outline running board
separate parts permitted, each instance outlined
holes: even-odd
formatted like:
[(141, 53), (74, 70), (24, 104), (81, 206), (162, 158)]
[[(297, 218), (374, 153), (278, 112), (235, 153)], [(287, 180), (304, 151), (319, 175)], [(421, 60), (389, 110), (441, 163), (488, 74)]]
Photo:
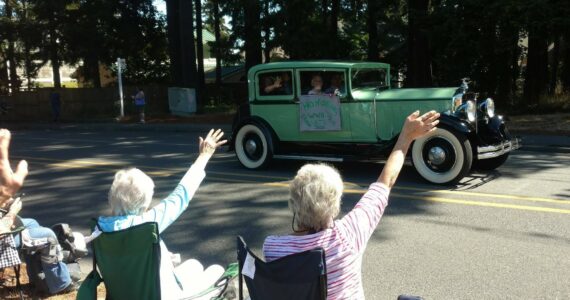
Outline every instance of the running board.
[[(363, 159), (359, 160), (349, 159), (347, 160), (341, 157), (337, 157), (315, 156), (293, 155), (273, 155), (273, 159), (295, 160), (318, 161), (336, 162), (353, 161), (367, 162), (384, 164), (388, 161), (385, 159)], [(409, 166), (413, 166), (412, 160), (410, 158), (406, 158), (403, 165)]]
[(345, 160), (342, 158), (335, 157), (317, 156), (313, 156), (293, 155), (274, 155), (273, 158), (278, 159), (299, 160), (320, 161), (338, 162), (342, 162)]

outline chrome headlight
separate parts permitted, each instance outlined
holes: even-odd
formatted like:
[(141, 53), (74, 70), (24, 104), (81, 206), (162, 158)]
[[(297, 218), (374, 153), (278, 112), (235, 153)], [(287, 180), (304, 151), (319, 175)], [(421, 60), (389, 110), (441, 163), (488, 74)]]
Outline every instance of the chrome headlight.
[(485, 101), (479, 104), (479, 109), (484, 113), (490, 118), (494, 117), (495, 113), (495, 107), (494, 102), (491, 98), (487, 98)]
[(474, 102), (470, 100), (469, 100), (457, 108), (456, 113), (463, 114), (464, 114), (468, 121), (471, 122), (475, 122), (476, 118), (476, 106)]

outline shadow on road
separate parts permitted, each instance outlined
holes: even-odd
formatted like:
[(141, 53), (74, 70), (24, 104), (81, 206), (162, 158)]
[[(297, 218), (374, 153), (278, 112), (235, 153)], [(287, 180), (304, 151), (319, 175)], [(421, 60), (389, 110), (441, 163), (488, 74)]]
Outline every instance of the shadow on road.
[[(162, 135), (141, 133), (97, 133), (87, 132), (81, 133), (50, 132), (40, 135), (24, 132), (22, 139), (13, 138), (12, 155), (29, 159), (31, 171), (23, 191), (27, 194), (22, 215), (35, 218), (42, 224), (49, 225), (63, 221), (85, 233), (89, 233), (88, 223), (91, 218), (108, 213), (107, 193), (116, 171), (127, 166), (137, 166), (146, 172), (159, 170), (168, 173), (161, 176), (151, 176), (155, 181), (155, 202), (171, 192), (195, 157), (197, 137), (181, 133), (170, 133)], [(288, 188), (267, 186), (263, 183), (283, 182), (292, 178), (304, 162), (298, 161), (274, 161), (266, 170), (252, 171), (244, 169), (231, 153), (221, 153), (210, 162), (206, 180), (181, 218), (166, 231), (163, 237), (173, 252), (182, 252), (184, 257), (198, 257), (207, 263), (235, 261), (235, 235), (243, 235), (250, 245), (259, 252), (265, 236), (272, 234), (285, 234), (290, 232), (291, 216), (287, 206)], [(522, 153), (512, 156), (504, 167), (488, 173), (475, 172), (453, 187), (447, 187), (453, 190), (471, 190), (500, 178), (519, 178), (553, 168), (570, 168), (570, 160), (561, 156), (538, 153), (531, 155)], [(370, 183), (375, 181), (383, 167), (381, 163), (334, 163), (346, 183), (345, 189), (366, 189)], [(387, 218), (397, 215), (429, 215), (434, 213), (429, 208), (431, 202), (394, 198), (385, 212)], [(405, 166), (395, 187), (415, 187), (417, 191), (412, 190), (398, 191), (409, 196), (423, 197), (422, 191), (443, 188), (428, 183), (419, 176), (411, 166)], [(362, 195), (355, 193), (346, 193), (343, 198), (341, 216), (353, 208)], [(89, 160), (97, 163), (89, 165), (76, 164), (66, 169), (65, 163), (71, 164), (79, 160)], [(373, 236), (376, 240), (391, 238), (388, 232), (381, 231)], [(561, 198), (570, 199), (570, 188), (564, 193), (556, 194)], [(474, 227), (471, 229), (483, 231), (487, 229)], [(567, 178), (549, 179), (565, 181)], [(536, 235), (540, 238), (556, 238)]]

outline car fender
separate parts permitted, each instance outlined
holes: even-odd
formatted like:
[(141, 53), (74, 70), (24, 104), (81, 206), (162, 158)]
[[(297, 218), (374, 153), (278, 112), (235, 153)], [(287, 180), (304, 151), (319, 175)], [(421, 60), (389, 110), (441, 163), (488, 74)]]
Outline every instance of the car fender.
[(474, 133), (474, 130), (470, 124), (466, 121), (459, 118), (455, 116), (441, 113), (439, 120), (439, 126), (444, 126), (463, 134), (470, 136), (473, 131)]
[(237, 122), (236, 122), (232, 133), (232, 137), (231, 137), (229, 150), (234, 150), (234, 143), (236, 135), (240, 128), (247, 124), (253, 124), (259, 127), (263, 132), (266, 135), (268, 144), (268, 149), (274, 154), (278, 144), (278, 139), (276, 134), (268, 122), (261, 118), (257, 116), (248, 116), (250, 117), (243, 118)]
[(465, 135), (470, 142), (473, 153), (476, 153), (476, 148), (479, 143), (476, 131), (473, 126), (467, 121), (457, 117), (453, 115), (445, 114), (441, 114), (439, 119), (440, 123), (439, 123), (438, 127), (442, 127), (451, 131), (454, 131), (460, 134)]

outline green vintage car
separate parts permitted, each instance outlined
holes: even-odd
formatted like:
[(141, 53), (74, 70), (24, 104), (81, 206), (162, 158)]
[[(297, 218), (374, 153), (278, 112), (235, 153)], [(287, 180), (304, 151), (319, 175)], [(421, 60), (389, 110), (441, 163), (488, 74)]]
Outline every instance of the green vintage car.
[(271, 159), (288, 159), (339, 162), (351, 159), (360, 160), (384, 160), (392, 149), (407, 115), (415, 111), (425, 112), (431, 110), (441, 112), (440, 123), (434, 133), (415, 141), (410, 152), (411, 161), (420, 175), (430, 182), (440, 184), (457, 183), (475, 167), (481, 170), (492, 170), (503, 164), (511, 152), (520, 146), (519, 140), (510, 135), (501, 116), (495, 115), (493, 99), (477, 100), (475, 95), (467, 92), (468, 87), (465, 81), (460, 87), (395, 89), (390, 86), (390, 65), (382, 63), (323, 61), (289, 61), (257, 65), (248, 71), (248, 102), (240, 107), (234, 120), (231, 146), (235, 151), (238, 159), (243, 166), (250, 169), (263, 168)]

